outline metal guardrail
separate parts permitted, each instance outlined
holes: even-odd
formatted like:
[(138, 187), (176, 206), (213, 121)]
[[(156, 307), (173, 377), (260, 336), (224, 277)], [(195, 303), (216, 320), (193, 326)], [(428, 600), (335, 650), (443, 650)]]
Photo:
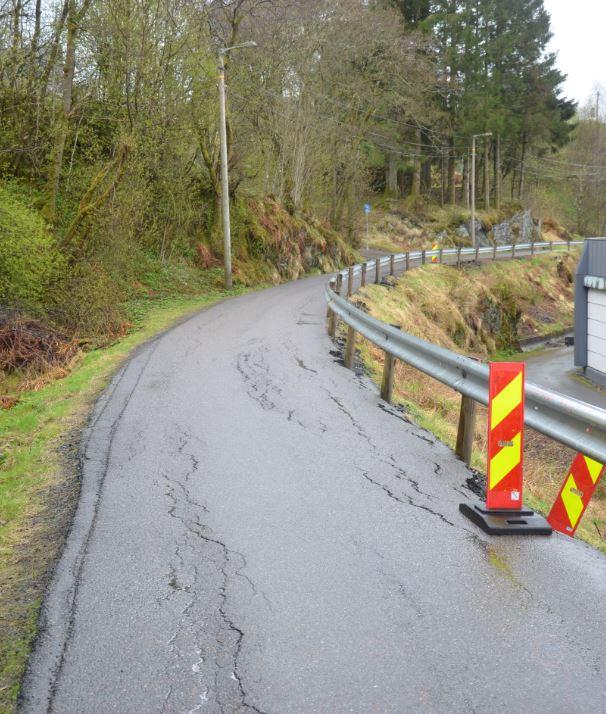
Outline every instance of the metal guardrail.
[[(488, 405), (488, 366), (479, 362), (403, 332), (370, 316), (336, 292), (332, 281), (325, 287), (330, 318), (329, 331), (334, 335), (337, 317), (348, 325), (348, 343), (346, 347), (346, 364), (352, 362), (355, 345), (355, 334), (359, 333), (386, 353), (383, 381), (382, 396), (391, 402), (391, 385), (393, 378), (393, 358), (401, 360), (462, 394), (464, 399), (459, 429), (465, 428), (463, 414), (466, 400)], [(528, 382), (525, 388), (526, 402), (525, 423), (533, 429), (602, 463), (606, 463), (606, 410)], [(547, 243), (497, 247), (497, 252), (538, 251), (554, 249)], [(422, 260), (422, 252), (404, 255), (379, 259), (379, 266), (388, 265), (392, 268), (403, 261)], [(370, 267), (378, 265), (376, 261), (356, 266), (337, 274), (352, 281), (356, 275), (364, 275)], [(462, 249), (461, 255), (476, 255), (476, 249)], [(441, 258), (447, 254), (460, 254), (457, 249), (441, 251)], [(493, 247), (479, 249), (479, 254), (495, 252)], [(426, 251), (425, 257), (437, 256), (440, 251)], [(576, 241), (562, 246), (582, 245), (584, 241)], [(348, 284), (348, 294), (353, 293), (353, 285)], [(460, 434), (462, 443), (465, 436)]]
[[(417, 261), (423, 264), (435, 257), (440, 263), (451, 257), (461, 260), (465, 258), (479, 259), (480, 257), (489, 256), (495, 259), (500, 258), (519, 257), (523, 255), (532, 255), (548, 251), (561, 250), (568, 250), (573, 246), (583, 246), (584, 240), (579, 241), (557, 242), (540, 242), (498, 246), (492, 246), (473, 248), (453, 248), (434, 250), (417, 251), (399, 254), (389, 255), (354, 266), (354, 276), (361, 275), (363, 264), (369, 269), (376, 268), (376, 263), (378, 259), (381, 270), (385, 267), (390, 267), (393, 258), (394, 269), (411, 264)], [(340, 271), (345, 279), (348, 275), (348, 269)]]

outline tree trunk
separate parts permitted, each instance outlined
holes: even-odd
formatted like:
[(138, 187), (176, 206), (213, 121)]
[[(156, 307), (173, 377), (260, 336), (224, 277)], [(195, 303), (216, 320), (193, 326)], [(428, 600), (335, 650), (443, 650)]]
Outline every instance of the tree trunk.
[(445, 203), (445, 199), (447, 191), (447, 182), (446, 159), (446, 150), (444, 145), (441, 150), (440, 181), (440, 205), (443, 207)]
[(520, 169), (520, 173), (519, 192), (518, 196), (519, 200), (523, 199), (525, 188), (525, 171), (526, 149), (526, 136), (524, 133), (522, 148), (522, 155)]
[(411, 191), (411, 197), (416, 198), (420, 196), (421, 192), (421, 158), (420, 154), (421, 134), (420, 130), (416, 130), (416, 140), (419, 145), (417, 154), (414, 159), (414, 164)]
[(66, 53), (63, 69), (62, 92), (62, 108), (55, 127), (53, 144), (50, 156), (50, 164), (46, 190), (46, 201), (43, 212), (48, 221), (53, 223), (56, 216), (56, 206), (65, 146), (69, 128), (69, 122), (72, 106), (73, 79), (75, 70), (75, 56), (76, 40), (78, 32), (78, 23), (75, 11), (75, 4), (71, 1), (67, 25)]
[(49, 83), (50, 77), (58, 57), (61, 41), (61, 37), (71, 3), (71, 0), (64, 0), (59, 18), (55, 27), (48, 57), (40, 82), (40, 88), (38, 102), (40, 108), (44, 105)]
[(490, 209), (490, 174), (489, 167), (490, 169), (489, 154), (489, 141), (485, 140), (483, 168), (484, 198), (485, 211)]
[(20, 46), (21, 32), (21, 18), (22, 4), (21, 0), (17, 0), (14, 2), (12, 22), (12, 48), (15, 53), (17, 52)]
[(42, 2), (42, 0), (36, 0), (35, 9), (35, 17), (34, 34), (33, 32), (31, 47), (34, 58), (37, 56), (39, 40), (41, 31)]
[(455, 166), (454, 143), (454, 138), (451, 138), (450, 141), (448, 157), (448, 183), (447, 181), (448, 189), (448, 203), (452, 204), (456, 204), (456, 181), (455, 172), (456, 166)]
[(422, 162), (421, 175), (421, 193), (424, 195), (430, 195), (432, 188), (432, 161), (431, 157), (425, 157)]
[(498, 211), (501, 207), (501, 170), (500, 147), (500, 135), (498, 135), (495, 142), (494, 149), (494, 184), (495, 206)]
[(389, 152), (387, 157), (386, 176), (386, 193), (390, 196), (396, 197), (398, 195), (397, 166), (396, 162), (397, 158), (395, 152)]

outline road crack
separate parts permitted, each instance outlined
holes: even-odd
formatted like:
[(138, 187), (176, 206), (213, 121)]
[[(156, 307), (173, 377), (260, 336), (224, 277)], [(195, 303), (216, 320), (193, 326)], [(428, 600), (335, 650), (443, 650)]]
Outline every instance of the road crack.
[[(243, 629), (237, 625), (230, 613), (230, 588), (235, 579), (240, 579), (252, 593), (253, 597), (261, 597), (269, 610), (272, 603), (246, 573), (247, 561), (243, 554), (229, 548), (225, 542), (216, 536), (201, 519), (209, 513), (208, 507), (191, 494), (189, 486), (192, 477), (201, 475), (200, 461), (190, 448), (191, 436), (181, 429), (176, 439), (175, 470), (169, 475), (163, 472), (168, 502), (168, 514), (180, 524), (181, 535), (177, 539), (167, 575), (167, 595), (157, 600), (161, 608), (177, 597), (176, 603), (180, 603), (177, 627), (168, 643), (174, 661), (187, 661), (197, 684), (199, 699), (190, 704), (189, 712), (199, 711), (211, 699), (222, 712), (247, 711), (263, 713), (250, 699), (244, 683), (240, 660), (245, 636)], [(183, 697), (183, 691), (169, 691), (165, 705), (167, 711), (174, 710), (177, 705), (177, 694)]]

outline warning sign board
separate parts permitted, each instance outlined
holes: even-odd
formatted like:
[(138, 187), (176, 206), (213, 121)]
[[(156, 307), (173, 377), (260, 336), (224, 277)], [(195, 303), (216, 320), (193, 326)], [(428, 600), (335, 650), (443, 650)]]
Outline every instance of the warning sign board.
[(489, 390), (488, 443), (488, 469), (486, 505), (488, 509), (505, 509), (522, 510), (524, 426), (524, 393), (525, 365), (521, 363), (490, 363)]

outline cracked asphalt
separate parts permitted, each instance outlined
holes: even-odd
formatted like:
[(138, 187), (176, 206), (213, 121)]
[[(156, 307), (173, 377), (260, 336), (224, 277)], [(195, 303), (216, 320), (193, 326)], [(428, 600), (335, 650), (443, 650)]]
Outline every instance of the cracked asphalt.
[(95, 409), (81, 447), (82, 493), (75, 521), (43, 607), (40, 637), (30, 662), (19, 710), (23, 712), (254, 712), (277, 713), (534, 711), (538, 712), (606, 711), (605, 641), (606, 559), (583, 544), (563, 537), (497, 539), (483, 535), (457, 511), (459, 502), (476, 498), (464, 485), (469, 473), (449, 449), (381, 401), (371, 381), (340, 366), (324, 328), (323, 278), (313, 278), (224, 302), (201, 313), (145, 346), (120, 370)]

